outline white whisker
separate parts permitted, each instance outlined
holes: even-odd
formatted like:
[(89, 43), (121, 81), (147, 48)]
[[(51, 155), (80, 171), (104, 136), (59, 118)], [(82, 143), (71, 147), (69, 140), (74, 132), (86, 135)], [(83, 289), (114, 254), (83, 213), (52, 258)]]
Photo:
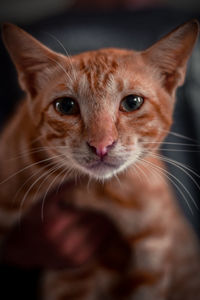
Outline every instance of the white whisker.
[(181, 139), (189, 140), (190, 141), (196, 142), (198, 141), (194, 139), (189, 137), (176, 132), (170, 130), (170, 131), (162, 129), (159, 129), (159, 131), (162, 131), (167, 133), (168, 135), (172, 135)]
[(155, 144), (166, 145), (170, 145), (183, 146), (198, 147), (200, 147), (200, 145), (195, 144), (181, 143), (171, 142), (167, 142), (159, 141), (161, 142), (151, 141), (153, 142), (149, 141), (147, 142), (140, 142), (140, 144)]
[[(195, 205), (196, 207), (196, 203), (191, 194), (188, 190), (183, 184), (177, 177), (166, 170), (150, 162), (140, 158), (140, 160), (144, 161), (144, 162), (148, 163), (153, 166), (163, 171), (177, 181), (180, 185), (185, 190), (189, 197)], [(191, 206), (190, 206), (188, 201), (186, 201), (186, 202), (192, 213), (193, 213), (192, 208), (191, 210)]]
[[(156, 157), (162, 160), (171, 164), (184, 172), (192, 181), (198, 189), (200, 192), (200, 187), (196, 180), (192, 177), (190, 173), (185, 170), (187, 170), (191, 172), (199, 178), (200, 178), (200, 176), (195, 172), (186, 166), (180, 163), (166, 157), (164, 157), (161, 155), (150, 154), (151, 156)], [(198, 210), (199, 210), (199, 208), (195, 201), (193, 202)]]
[[(43, 169), (46, 167), (41, 167), (41, 169), (40, 169), (36, 172), (31, 175), (21, 186), (17, 191), (15, 195), (15, 196), (12, 201), (14, 205), (15, 200), (19, 194), (20, 192), (32, 178), (36, 176), (41, 172), (43, 172)], [(54, 160), (53, 162), (48, 163), (48, 167), (52, 165), (53, 164), (55, 164)]]
[[(70, 79), (71, 84), (73, 84), (73, 80), (67, 72), (65, 68), (60, 64), (62, 63), (60, 63), (56, 60), (52, 58), (49, 57), (47, 58), (57, 64), (57, 66), (59, 66), (63, 72), (64, 72), (68, 79), (69, 81)], [(66, 81), (67, 86), (68, 85), (68, 81)]]
[[(35, 184), (43, 178), (47, 174), (51, 173), (51, 170), (57, 170), (58, 167), (56, 166), (55, 168), (55, 166), (49, 170), (41, 175), (41, 176), (34, 181), (26, 192), (22, 199), (19, 210), (19, 221), (20, 223), (21, 216), (21, 212), (25, 201), (28, 195), (31, 190), (35, 185)], [(34, 198), (35, 200), (35, 197)]]
[(64, 43), (60, 43), (62, 42), (55, 37), (55, 36), (48, 32), (45, 33), (47, 34), (57, 42), (61, 47), (64, 51), (66, 55), (66, 56), (69, 60), (72, 72), (73, 72), (74, 80), (78, 79), (77, 78), (75, 73), (75, 69), (74, 69), (71, 58), (68, 52), (63, 44)]
[(27, 166), (11, 175), (4, 180), (0, 182), (0, 185), (3, 184), (14, 177), (15, 176), (32, 167), (44, 162), (46, 162), (53, 159), (63, 156), (63, 154), (58, 155), (54, 156), (38, 161), (33, 163)]
[[(169, 180), (176, 188), (185, 201), (188, 206), (189, 209), (192, 214), (193, 214), (193, 211), (186, 197), (180, 188), (176, 183), (175, 181), (170, 178), (170, 176), (171, 174), (164, 169), (163, 169), (159, 167), (154, 164), (151, 164), (151, 167), (155, 168), (155, 172), (156, 171), (161, 174)], [(140, 158), (140, 162), (148, 163), (149, 165), (149, 162), (142, 159), (142, 161)]]
[[(49, 185), (49, 186), (44, 195), (42, 200), (41, 211), (41, 219), (43, 223), (44, 220), (44, 208), (45, 200), (49, 192), (51, 187), (52, 187), (54, 183), (57, 179), (60, 176), (65, 172), (67, 171), (67, 168), (64, 168), (64, 170), (63, 170), (57, 175), (55, 177)], [(61, 168), (63, 168), (63, 165), (62, 163), (57, 169), (53, 171), (53, 173), (55, 172)]]

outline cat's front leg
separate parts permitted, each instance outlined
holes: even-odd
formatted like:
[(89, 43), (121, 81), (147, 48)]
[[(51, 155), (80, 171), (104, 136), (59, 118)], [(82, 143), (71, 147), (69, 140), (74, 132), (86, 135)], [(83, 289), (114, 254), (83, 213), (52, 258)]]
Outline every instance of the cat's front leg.
[(95, 289), (96, 285), (96, 280), (97, 280), (95, 267), (89, 266), (72, 270), (61, 270), (55, 271), (51, 270), (47, 271), (42, 275), (40, 289), (40, 299), (43, 300), (98, 300), (97, 290)]
[(128, 287), (130, 292), (130, 296), (125, 299), (134, 300), (167, 300), (168, 298), (172, 276), (172, 267), (170, 259), (171, 251), (173, 246), (172, 241), (169, 235), (165, 235), (161, 236), (158, 233), (158, 236), (154, 235), (148, 237), (135, 239), (132, 242), (133, 259), (131, 268), (127, 275), (122, 281), (118, 288), (119, 289), (123, 290), (123, 286)]
[(169, 274), (167, 270), (166, 270), (165, 274), (153, 274), (146, 272), (133, 272), (132, 274), (128, 274), (120, 278), (119, 282), (115, 285), (112, 291), (112, 300), (167, 300), (169, 292)]

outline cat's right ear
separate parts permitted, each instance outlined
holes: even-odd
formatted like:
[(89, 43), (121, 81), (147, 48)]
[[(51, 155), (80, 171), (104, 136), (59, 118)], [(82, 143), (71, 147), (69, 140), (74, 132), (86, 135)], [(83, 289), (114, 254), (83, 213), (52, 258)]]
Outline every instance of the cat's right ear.
[(56, 63), (59, 59), (59, 55), (49, 49), (23, 30), (15, 25), (6, 23), (3, 26), (2, 30), (3, 40), (6, 47), (16, 67), (18, 74), (19, 82), (23, 90), (24, 90), (32, 96), (30, 97), (35, 97), (46, 81), (48, 81), (52, 74), (52, 69), (56, 67)]
[(152, 74), (157, 74), (159, 80), (168, 93), (173, 94), (178, 86), (182, 85), (184, 81), (186, 72), (187, 63), (199, 34), (199, 24), (197, 20), (191, 20), (178, 27), (164, 37), (142, 53), (144, 59), (147, 64), (150, 64), (153, 70)]

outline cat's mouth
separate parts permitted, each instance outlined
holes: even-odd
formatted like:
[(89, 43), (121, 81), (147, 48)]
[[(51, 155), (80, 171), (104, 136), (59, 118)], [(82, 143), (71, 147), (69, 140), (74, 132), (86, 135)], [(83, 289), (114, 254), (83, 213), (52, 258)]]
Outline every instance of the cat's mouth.
[(86, 168), (91, 169), (106, 168), (115, 168), (115, 169), (120, 167), (121, 164), (118, 164), (110, 163), (102, 161), (100, 161), (90, 164), (87, 165)]
[(113, 175), (123, 170), (127, 167), (127, 158), (126, 156), (126, 160), (122, 157), (111, 155), (113, 156), (108, 156), (100, 157), (85, 156), (81, 157), (75, 156), (74, 159), (76, 161), (76, 165), (83, 173), (95, 178), (101, 179), (109, 178)]
[(124, 164), (120, 162), (108, 162), (103, 160), (99, 160), (94, 162), (85, 164), (83, 165), (86, 172), (95, 177), (102, 178), (108, 178), (118, 171), (122, 166)]

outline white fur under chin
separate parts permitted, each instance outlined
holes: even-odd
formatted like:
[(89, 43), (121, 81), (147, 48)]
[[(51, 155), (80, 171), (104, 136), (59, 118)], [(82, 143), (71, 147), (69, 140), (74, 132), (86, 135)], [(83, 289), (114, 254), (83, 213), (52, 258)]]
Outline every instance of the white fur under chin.
[(93, 170), (90, 170), (86, 169), (86, 171), (90, 176), (95, 178), (99, 180), (102, 180), (109, 179), (121, 172), (125, 170), (128, 167), (125, 165), (123, 165), (118, 168), (101, 168)]
[(79, 164), (78, 168), (84, 175), (90, 175), (88, 176), (97, 180), (101, 180), (103, 181), (111, 178), (114, 177), (120, 173), (124, 171), (130, 166), (130, 162), (126, 161), (128, 162), (123, 163), (120, 167), (112, 168), (110, 167), (102, 166), (98, 168), (93, 169), (89, 169), (80, 165)]

